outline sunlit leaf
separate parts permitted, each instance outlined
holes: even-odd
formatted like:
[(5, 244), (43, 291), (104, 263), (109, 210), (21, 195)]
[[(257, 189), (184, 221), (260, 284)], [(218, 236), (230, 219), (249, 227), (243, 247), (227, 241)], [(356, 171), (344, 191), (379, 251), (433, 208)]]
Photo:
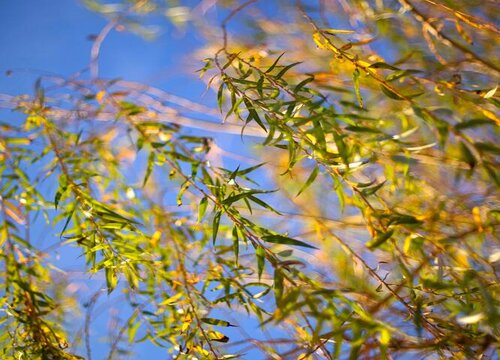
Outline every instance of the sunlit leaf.
[(232, 325), (230, 322), (223, 320), (212, 318), (204, 317), (200, 319), (203, 322), (207, 324), (218, 326), (227, 327), (233, 327), (236, 325)]

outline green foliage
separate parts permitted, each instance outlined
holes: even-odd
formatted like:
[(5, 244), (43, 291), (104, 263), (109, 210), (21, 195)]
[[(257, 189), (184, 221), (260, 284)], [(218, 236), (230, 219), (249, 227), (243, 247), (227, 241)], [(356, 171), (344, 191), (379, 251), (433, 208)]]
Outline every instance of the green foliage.
[[(86, 326), (90, 326), (93, 304), (65, 294), (58, 276), (69, 284), (75, 279), (56, 268), (48, 252), (30, 241), (31, 217), (44, 217), (56, 247), (79, 249), (87, 273), (102, 277), (108, 297), (120, 292), (132, 309), (110, 343), (109, 358), (121, 358), (123, 337), (130, 344), (146, 341), (166, 349), (173, 358), (226, 359), (244, 356), (245, 348), (224, 332), (234, 326), (249, 331), (231, 312), (242, 313), (258, 320), (263, 330), (286, 335), (283, 342), (243, 335), (242, 341), (253, 343), (263, 358), (334, 359), (396, 358), (404, 355), (448, 359), (494, 358), (500, 334), (498, 285), (499, 173), (497, 66), (494, 61), (496, 36), (500, 31), (488, 16), (492, 4), (463, 1), (454, 3), (398, 1), (335, 2), (316, 8), (316, 3), (275, 2), (296, 17), (268, 17), (265, 6), (224, 2), (229, 15), (222, 23), (223, 40), (206, 35), (206, 48), (212, 55), (199, 72), (213, 91), (214, 109), (170, 97), (171, 107), (162, 104), (162, 91), (122, 80), (72, 79), (47, 86), (48, 79), (37, 81), (34, 96), (19, 96), (11, 102), (24, 121), (0, 123), (1, 266), (5, 276), (1, 284), (0, 344), (3, 358), (77, 359), (91, 354), (81, 352), (84, 335), (72, 336), (70, 309), (87, 310)], [(184, 107), (227, 120), (218, 130), (261, 138), (261, 145), (252, 148), (260, 162), (227, 169), (216, 162), (219, 145), (207, 136), (195, 136), (185, 131), (194, 121), (179, 110)], [(147, 14), (164, 13), (179, 27), (201, 25), (189, 8), (149, 0), (107, 4), (86, 0), (87, 6), (136, 31)], [(229, 35), (227, 26), (235, 16), (248, 20), (250, 36)], [(354, 29), (335, 29), (320, 25), (338, 17), (350, 21)], [(249, 10), (252, 5), (262, 11), (258, 16)]]

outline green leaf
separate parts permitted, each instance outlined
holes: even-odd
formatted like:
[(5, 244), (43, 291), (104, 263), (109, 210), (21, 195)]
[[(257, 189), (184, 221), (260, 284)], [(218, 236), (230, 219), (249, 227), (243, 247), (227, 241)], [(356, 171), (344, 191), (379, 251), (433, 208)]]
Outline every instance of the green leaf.
[(154, 166), (155, 156), (155, 152), (153, 151), (151, 151), (148, 157), (147, 167), (146, 170), (142, 186), (143, 187), (145, 186), (152, 172)]
[(244, 198), (249, 197), (255, 194), (262, 194), (275, 192), (278, 190), (250, 190), (248, 191), (239, 193), (239, 194), (234, 195), (230, 196), (224, 200), (223, 199), (222, 204), (227, 205), (229, 205), (235, 202)]
[(345, 129), (352, 132), (361, 133), (369, 133), (380, 134), (381, 132), (380, 130), (373, 128), (362, 126), (346, 126)]
[(106, 205), (94, 199), (92, 199), (92, 204), (95, 208), (98, 215), (102, 216), (106, 215), (108, 219), (116, 220), (118, 222), (123, 222), (140, 225), (140, 223), (136, 221), (124, 216), (119, 214), (111, 209)]
[(125, 101), (121, 101), (119, 104), (120, 107), (122, 112), (126, 115), (130, 116), (139, 114), (147, 110), (143, 107), (130, 102)]
[(217, 101), (219, 110), (222, 114), (223, 96), (223, 92), (225, 83), (223, 82), (220, 86), (218, 90), (217, 97)]
[(107, 267), (103, 270), (105, 270), (105, 274), (107, 289), (108, 294), (109, 294), (116, 288), (118, 281), (118, 279), (116, 275), (115, 270)]
[(260, 246), (258, 246), (255, 251), (257, 260), (258, 276), (260, 282), (260, 280), (264, 269), (265, 261), (265, 249)]
[(246, 98), (244, 98), (244, 102), (246, 107), (248, 111), (248, 115), (246, 121), (244, 122), (248, 123), (253, 120), (266, 132), (267, 132), (267, 128), (265, 126), (251, 102)]
[(495, 126), (496, 124), (492, 120), (479, 118), (477, 119), (472, 119), (461, 122), (455, 125), (455, 129), (460, 130), (479, 127), (485, 125), (490, 125)]
[(40, 77), (36, 79), (35, 86), (35, 94), (36, 98), (38, 101), (40, 106), (42, 106), (45, 100), (45, 92), (42, 86), (41, 85), (41, 79)]
[(213, 244), (214, 246), (217, 238), (217, 237), (220, 221), (222, 213), (221, 211), (217, 211), (215, 215), (214, 215), (212, 227), (212, 236)]
[(293, 63), (284, 67), (275, 77), (275, 79), (279, 79), (289, 70), (293, 67), (294, 67), (302, 63), (303, 62), (296, 62), (294, 63)]
[(400, 69), (392, 65), (388, 64), (384, 62), (377, 62), (375, 63), (370, 65), (368, 68), (381, 69), (397, 70), (401, 70)]
[(183, 202), (182, 201), (182, 197), (185, 192), (189, 187), (190, 185), (190, 183), (187, 179), (182, 185), (177, 196), (176, 200), (177, 206), (181, 206)]
[(359, 79), (360, 73), (359, 69), (358, 70), (357, 67), (353, 73), (353, 79), (355, 92), (358, 103), (361, 108), (363, 108), (363, 101), (360, 90)]
[(282, 271), (282, 269), (278, 267), (279, 268), (275, 268), (274, 275), (274, 287), (273, 285), (274, 291), (276, 304), (280, 304), (282, 297), (283, 299), (284, 287), (284, 277)]
[(340, 210), (343, 212), (345, 207), (345, 198), (346, 196), (341, 182), (338, 177), (333, 177), (334, 184), (334, 188), (338, 198)]
[(388, 97), (392, 99), (401, 101), (405, 99), (395, 92), (384, 85), (381, 85), (380, 87), (383, 93)]
[(285, 53), (284, 51), (282, 54), (278, 56), (278, 57), (265, 73), (269, 73), (273, 71), (276, 66), (281, 58)]
[(477, 163), (476, 159), (470, 149), (463, 142), (459, 142), (459, 147), (461, 155), (462, 160), (468, 164), (471, 170), (475, 167)]
[(261, 75), (258, 81), (256, 86), (257, 88), (257, 92), (258, 92), (260, 97), (263, 98), (264, 96), (263, 90), (264, 76)]
[(65, 223), (61, 232), (61, 237), (62, 237), (68, 226), (71, 220), (73, 214), (76, 208), (74, 206), (68, 213), (68, 215), (66, 219)]
[(238, 171), (240, 166), (238, 164), (238, 166), (235, 171), (233, 171), (229, 177), (229, 180), (234, 180), (236, 177), (238, 173)]
[(366, 246), (370, 249), (374, 249), (378, 247), (384, 243), (391, 238), (395, 230), (391, 229), (384, 233), (381, 233), (367, 243)]
[(270, 234), (272, 235), (268, 235), (262, 236), (262, 240), (266, 241), (266, 242), (285, 245), (288, 245), (304, 247), (308, 248), (317, 249), (317, 248), (302, 241), (287, 237), (287, 236), (278, 235), (274, 234)]
[(388, 224), (391, 225), (417, 225), (422, 223), (423, 222), (419, 220), (413, 216), (409, 215), (401, 214), (394, 214), (396, 215), (392, 215)]
[(298, 196), (304, 191), (313, 183), (317, 176), (319, 172), (319, 168), (320, 167), (316, 166), (315, 167), (311, 173), (303, 186), (299, 191), (296, 196)]
[(204, 216), (206, 212), (208, 204), (208, 199), (205, 195), (200, 201), (198, 208), (198, 221), (196, 222), (200, 223)]
[(482, 152), (487, 152), (492, 153), (496, 155), (500, 155), (500, 147), (493, 143), (489, 142), (475, 142), (474, 145), (476, 148), (478, 150)]
[(387, 76), (386, 79), (389, 82), (394, 81), (401, 78), (411, 75), (421, 73), (423, 72), (419, 70), (410, 69), (406, 70), (399, 70)]
[(365, 187), (362, 191), (362, 194), (365, 196), (369, 196), (374, 194), (380, 189), (383, 187), (387, 180), (385, 180), (382, 182), (372, 187), (366, 188)]
[[(265, 208), (279, 215), (281, 215), (281, 213), (276, 210), (268, 204), (256, 197), (252, 195), (249, 195), (248, 197), (251, 201), (256, 203), (264, 208)], [(245, 199), (246, 201), (246, 198)]]
[(57, 210), (59, 202), (65, 190), (59, 189), (58, 189), (55, 195), (54, 202), (55, 209)]
[(236, 226), (234, 226), (232, 230), (233, 244), (233, 251), (235, 255), (235, 263), (238, 264), (239, 260), (239, 241), (238, 230)]
[(216, 326), (231, 327), (236, 327), (236, 326), (231, 324), (227, 321), (213, 318), (204, 317), (200, 319), (204, 323)]
[(266, 164), (266, 162), (265, 162), (258, 164), (254, 166), (241, 170), (239, 170), (236, 172), (236, 176), (240, 176), (245, 175), (257, 169)]
[(294, 87), (293, 92), (296, 94), (306, 85), (314, 80), (314, 77), (312, 76), (310, 77), (309, 77), (299, 83)]

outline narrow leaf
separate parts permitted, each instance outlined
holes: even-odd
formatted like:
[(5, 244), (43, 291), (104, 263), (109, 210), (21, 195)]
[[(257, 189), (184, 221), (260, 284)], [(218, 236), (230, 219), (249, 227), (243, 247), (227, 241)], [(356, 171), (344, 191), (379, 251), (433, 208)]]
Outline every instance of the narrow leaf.
[(375, 63), (370, 65), (369, 68), (380, 69), (398, 70), (400, 69), (392, 65), (388, 64), (384, 62), (377, 62)]
[(222, 213), (221, 211), (218, 211), (214, 216), (212, 228), (212, 236), (213, 244), (215, 245), (216, 240), (220, 222), (220, 220)]
[(235, 255), (235, 263), (238, 264), (239, 258), (239, 241), (238, 230), (235, 225), (232, 230), (233, 244), (233, 251)]
[(358, 103), (361, 108), (363, 108), (363, 101), (360, 90), (359, 79), (360, 73), (359, 69), (358, 70), (357, 67), (353, 73), (353, 79), (355, 92)]
[(260, 280), (264, 269), (265, 261), (265, 251), (262, 247), (258, 246), (256, 249), (256, 253), (258, 272), (258, 276), (260, 282)]
[(266, 72), (266, 73), (270, 73), (276, 66), (281, 58), (285, 53), (284, 51), (282, 54), (278, 56), (278, 57), (274, 62), (269, 68)]
[(380, 234), (368, 242), (366, 245), (369, 249), (374, 249), (378, 247), (384, 243), (391, 238), (394, 232), (394, 230), (392, 229), (388, 231)]
[(315, 167), (311, 173), (303, 186), (299, 191), (296, 196), (298, 196), (304, 191), (313, 183), (317, 176), (319, 172), (319, 168), (320, 167), (316, 166)]
[(219, 110), (222, 114), (223, 95), (223, 92), (225, 83), (222, 83), (219, 88), (218, 90), (217, 97), (217, 101)]
[(274, 272), (274, 291), (276, 304), (280, 304), (282, 297), (283, 299), (284, 287), (284, 279), (283, 275), (282, 270), (281, 268), (276, 268)]
[(216, 326), (230, 327), (234, 327), (236, 326), (231, 324), (227, 321), (213, 318), (204, 317), (200, 319), (204, 323)]
[(381, 85), (381, 89), (384, 94), (388, 97), (395, 100), (406, 100), (398, 94), (384, 85)]
[(152, 172), (154, 165), (155, 155), (154, 151), (151, 151), (148, 157), (147, 167), (146, 170), (142, 186), (143, 187), (145, 186)]
[(262, 240), (266, 241), (266, 242), (278, 244), (289, 245), (304, 247), (308, 248), (317, 249), (317, 248), (302, 241), (287, 237), (287, 236), (278, 235), (274, 234), (270, 234), (272, 235), (268, 235), (262, 236)]
[(206, 212), (208, 204), (208, 199), (205, 195), (200, 201), (198, 208), (198, 223), (200, 223), (204, 216)]
[(276, 79), (280, 79), (285, 73), (293, 67), (302, 63), (303, 62), (297, 62), (293, 63), (284, 67), (275, 77)]

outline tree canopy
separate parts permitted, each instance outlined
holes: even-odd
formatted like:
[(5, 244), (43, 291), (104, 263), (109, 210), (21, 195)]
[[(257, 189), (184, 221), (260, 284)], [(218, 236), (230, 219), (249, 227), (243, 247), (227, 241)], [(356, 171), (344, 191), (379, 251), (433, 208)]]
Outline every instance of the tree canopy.
[[(492, 359), (498, 356), (500, 244), (498, 110), (498, 4), (493, 1), (459, 0), (199, 1), (124, 0), (120, 2), (85, 0), (85, 6), (107, 18), (108, 24), (94, 37), (88, 67), (72, 76), (43, 75), (35, 82), (33, 94), (1, 94), (0, 151), (0, 266), (4, 274), (0, 286), (0, 346), (3, 359), (95, 359), (97, 304), (110, 308), (117, 302), (126, 303), (128, 310), (117, 314), (107, 342), (107, 359), (142, 358), (135, 347), (148, 342), (158, 348), (159, 358), (186, 359)], [(99, 76), (99, 55), (111, 31), (131, 31), (149, 38), (164, 16), (180, 34), (202, 38), (199, 51), (188, 55), (200, 64), (192, 78), (206, 85), (208, 102), (174, 95), (149, 84)], [(60, 252), (82, 266), (78, 273), (58, 268), (53, 261)], [(83, 279), (99, 280), (97, 292), (73, 291), (74, 283)], [(48, 243), (37, 242), (41, 229), (49, 229)], [(232, 138), (230, 146), (213, 133)]]

